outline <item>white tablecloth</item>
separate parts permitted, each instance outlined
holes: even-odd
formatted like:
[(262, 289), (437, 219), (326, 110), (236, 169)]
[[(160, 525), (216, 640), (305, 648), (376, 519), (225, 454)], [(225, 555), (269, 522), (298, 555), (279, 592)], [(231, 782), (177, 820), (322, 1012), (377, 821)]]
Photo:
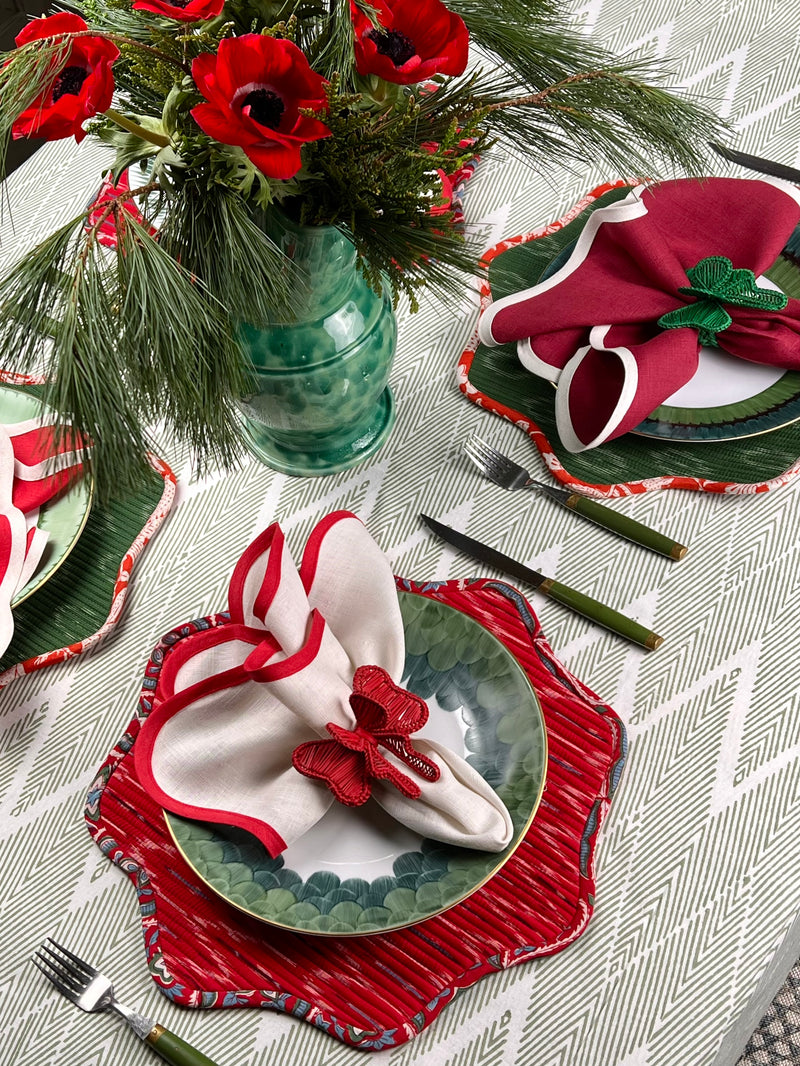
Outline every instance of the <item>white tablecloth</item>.
[[(240, 471), (191, 484), (184, 457), (165, 444), (165, 457), (181, 475), (177, 507), (138, 565), (124, 622), (114, 639), (94, 654), (16, 681), (0, 694), (0, 832), (3, 880), (0, 1045), (1, 1066), (145, 1064), (151, 1055), (115, 1018), (84, 1016), (50, 991), (28, 958), (48, 933), (112, 973), (122, 996), (188, 1039), (223, 1066), (363, 1063), (362, 1055), (294, 1018), (250, 1011), (185, 1012), (158, 995), (147, 973), (134, 893), (126, 877), (99, 852), (84, 829), (81, 807), (93, 774), (132, 716), (145, 660), (157, 637), (177, 623), (223, 608), (230, 569), (257, 530), (278, 519), (296, 551), (321, 515), (340, 507), (361, 516), (400, 575), (420, 579), (474, 576), (482, 571), (432, 538), (417, 519), (420, 510), (504, 546), (508, 552), (652, 625), (667, 641), (650, 655), (529, 592), (558, 657), (615, 708), (629, 729), (630, 751), (625, 777), (599, 842), (597, 911), (583, 937), (561, 954), (493, 976), (460, 995), (421, 1037), (379, 1057), (389, 1063), (549, 1066), (732, 1066), (783, 976), (800, 952), (800, 728), (796, 676), (800, 645), (797, 565), (800, 483), (757, 497), (729, 497), (682, 491), (654, 493), (611, 504), (692, 546), (687, 559), (676, 565), (607, 536), (531, 494), (507, 494), (480, 480), (459, 454), (459, 442), (475, 430), (541, 472), (537, 452), (520, 430), (467, 402), (456, 387), (455, 364), (475, 325), (475, 294), (446, 307), (426, 299), (415, 317), (401, 312), (399, 350), (392, 378), (399, 416), (390, 441), (370, 463), (329, 478), (302, 480), (280, 476), (248, 459)], [(735, 125), (739, 147), (792, 165), (800, 163), (798, 21), (792, 5), (771, 0), (587, 0), (575, 17), (619, 53), (633, 48), (671, 57), (674, 81), (707, 98)], [(481, 165), (468, 191), (467, 218), (480, 248), (558, 217), (586, 190), (617, 175), (599, 171), (531, 173), (524, 162), (495, 151)], [(62, 142), (46, 146), (7, 181), (0, 256), (2, 268), (86, 201), (100, 175), (99, 151)]]

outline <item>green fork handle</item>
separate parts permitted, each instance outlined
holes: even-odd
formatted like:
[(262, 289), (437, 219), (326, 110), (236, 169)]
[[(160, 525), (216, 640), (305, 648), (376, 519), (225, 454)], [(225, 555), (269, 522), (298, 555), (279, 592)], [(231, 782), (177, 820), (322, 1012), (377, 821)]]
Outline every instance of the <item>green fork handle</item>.
[(619, 512), (577, 493), (571, 493), (564, 502), (567, 507), (591, 521), (627, 539), (675, 560), (681, 560), (686, 554), (688, 549), (670, 538)]
[(177, 1036), (157, 1023), (144, 1039), (161, 1057), (174, 1066), (218, 1066), (213, 1061)]

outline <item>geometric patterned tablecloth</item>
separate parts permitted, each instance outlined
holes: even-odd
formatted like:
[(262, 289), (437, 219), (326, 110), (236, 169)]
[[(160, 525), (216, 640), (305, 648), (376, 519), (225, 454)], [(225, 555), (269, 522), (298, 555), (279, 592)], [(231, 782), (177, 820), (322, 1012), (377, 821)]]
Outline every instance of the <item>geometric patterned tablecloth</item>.
[[(538, 454), (521, 430), (468, 402), (458, 390), (455, 367), (475, 327), (474, 292), (445, 307), (427, 299), (415, 317), (401, 311), (399, 350), (391, 378), (399, 416), (390, 440), (371, 463), (321, 480), (277, 476), (249, 459), (234, 473), (193, 483), (186, 476), (187, 456), (166, 439), (157, 450), (180, 477), (174, 511), (138, 563), (124, 617), (112, 639), (85, 656), (20, 679), (0, 691), (0, 937), (0, 1065), (143, 1066), (153, 1057), (114, 1018), (83, 1015), (45, 989), (28, 959), (48, 933), (112, 973), (119, 991), (224, 1066), (356, 1066), (364, 1055), (289, 1017), (254, 1011), (184, 1011), (158, 995), (146, 970), (139, 918), (126, 879), (93, 847), (82, 822), (83, 801), (92, 776), (134, 711), (142, 672), (155, 639), (181, 621), (221, 610), (232, 567), (256, 531), (278, 520), (294, 551), (325, 512), (347, 508), (362, 517), (397, 573), (416, 579), (493, 576), (431, 538), (418, 520), (420, 510), (480, 538), (635, 617), (666, 637), (663, 648), (648, 655), (526, 589), (557, 657), (621, 716), (631, 741), (627, 769), (598, 843), (595, 913), (582, 937), (558, 955), (495, 975), (458, 995), (431, 1027), (402, 1047), (378, 1053), (389, 1066), (564, 1066), (734, 1066), (800, 951), (800, 700), (796, 676), (800, 653), (800, 482), (754, 498), (675, 491), (609, 501), (614, 506), (690, 545), (689, 556), (677, 565), (616, 540), (531, 494), (506, 494), (479, 479), (460, 453), (459, 442), (474, 431), (538, 470)], [(800, 55), (796, 9), (773, 0), (588, 0), (573, 6), (576, 19), (618, 52), (640, 49), (670, 58), (674, 81), (715, 102), (736, 130), (736, 148), (800, 165)], [(620, 176), (589, 165), (578, 172), (533, 174), (522, 160), (493, 149), (470, 182), (465, 212), (478, 250), (563, 215), (587, 189)], [(98, 182), (102, 156), (88, 140), (78, 149), (68, 141), (46, 145), (9, 179), (0, 232), (0, 269), (85, 202)]]

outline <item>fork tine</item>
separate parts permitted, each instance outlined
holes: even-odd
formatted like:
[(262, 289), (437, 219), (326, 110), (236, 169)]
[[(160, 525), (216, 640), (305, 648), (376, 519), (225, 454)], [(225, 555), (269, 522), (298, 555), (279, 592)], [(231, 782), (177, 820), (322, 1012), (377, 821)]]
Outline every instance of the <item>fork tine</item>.
[(469, 454), (480, 454), (480, 440), (476, 437), (469, 437), (464, 444), (464, 449)]
[(62, 959), (44, 943), (37, 953), (37, 958), (51, 969), (63, 982), (79, 991), (87, 981), (76, 972)]
[(38, 952), (44, 951), (58, 968), (64, 973), (69, 975), (82, 984), (86, 984), (96, 977), (98, 971), (80, 958), (61, 946), (49, 936)]
[(481, 439), (477, 437), (472, 437), (475, 451), (480, 457), (480, 463), (486, 471), (490, 470), (501, 477), (510, 477), (522, 471), (518, 465)]
[(30, 959), (40, 971), (56, 988), (64, 997), (73, 1002), (75, 1002), (79, 993), (73, 986), (66, 984), (61, 975), (49, 961), (42, 956), (39, 951)]
[(476, 465), (481, 466), (483, 465), (483, 458), (479, 448), (473, 440), (469, 439), (463, 445), (465, 453)]
[(474, 437), (467, 441), (465, 448), (470, 456), (477, 463), (485, 468), (488, 465), (495, 465), (497, 454), (488, 444), (478, 437)]
[(502, 460), (506, 458), (492, 446), (479, 437), (474, 437), (473, 439), (477, 447), (485, 458), (493, 460)]
[(54, 941), (51, 937), (47, 937), (45, 942), (42, 946), (49, 954), (61, 961), (64, 966), (70, 968), (70, 963), (72, 964), (71, 968), (77, 973), (88, 979), (98, 976), (99, 972), (97, 969), (90, 965), (70, 951)]
[(467, 442), (467, 446), (472, 448), (479, 455), (484, 456), (487, 454), (491, 454), (491, 450), (485, 441), (476, 435), (473, 435)]
[(464, 446), (464, 450), (468, 458), (477, 466), (482, 470), (484, 469), (484, 464), (483, 459), (477, 449), (471, 447), (471, 442), (468, 441)]
[(464, 451), (467, 456), (478, 469), (483, 476), (493, 481), (497, 481), (498, 477), (498, 473), (491, 461), (486, 459), (477, 449), (471, 449), (465, 445)]

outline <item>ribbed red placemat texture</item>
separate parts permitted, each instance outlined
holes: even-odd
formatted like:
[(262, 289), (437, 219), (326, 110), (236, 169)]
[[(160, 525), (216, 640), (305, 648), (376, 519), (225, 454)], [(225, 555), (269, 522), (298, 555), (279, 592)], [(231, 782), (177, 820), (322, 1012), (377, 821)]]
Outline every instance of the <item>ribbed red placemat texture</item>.
[(499, 872), (469, 898), (444, 913), (406, 929), (362, 937), (333, 937), (292, 933), (262, 923), (233, 908), (204, 885), (176, 850), (160, 809), (140, 787), (130, 753), (152, 699), (161, 665), (172, 646), (198, 626), (225, 625), (226, 616), (213, 616), (172, 631), (156, 647), (148, 665), (138, 713), (99, 771), (87, 799), (85, 819), (100, 850), (126, 872), (135, 885), (142, 919), (148, 966), (157, 985), (174, 1001), (192, 1007), (264, 1006), (300, 1017), (350, 1045), (371, 1051), (404, 1043), (431, 1023), (456, 992), (487, 975), (563, 949), (583, 931), (592, 913), (595, 892), (593, 857), (598, 830), (624, 763), (625, 732), (616, 714), (575, 678), (556, 659), (527, 600), (509, 584), (485, 579), (422, 584), (396, 579), (399, 588), (433, 598), (471, 615), (504, 643), (528, 674), (544, 711), (549, 745), (546, 783), (540, 807), (524, 840)]

